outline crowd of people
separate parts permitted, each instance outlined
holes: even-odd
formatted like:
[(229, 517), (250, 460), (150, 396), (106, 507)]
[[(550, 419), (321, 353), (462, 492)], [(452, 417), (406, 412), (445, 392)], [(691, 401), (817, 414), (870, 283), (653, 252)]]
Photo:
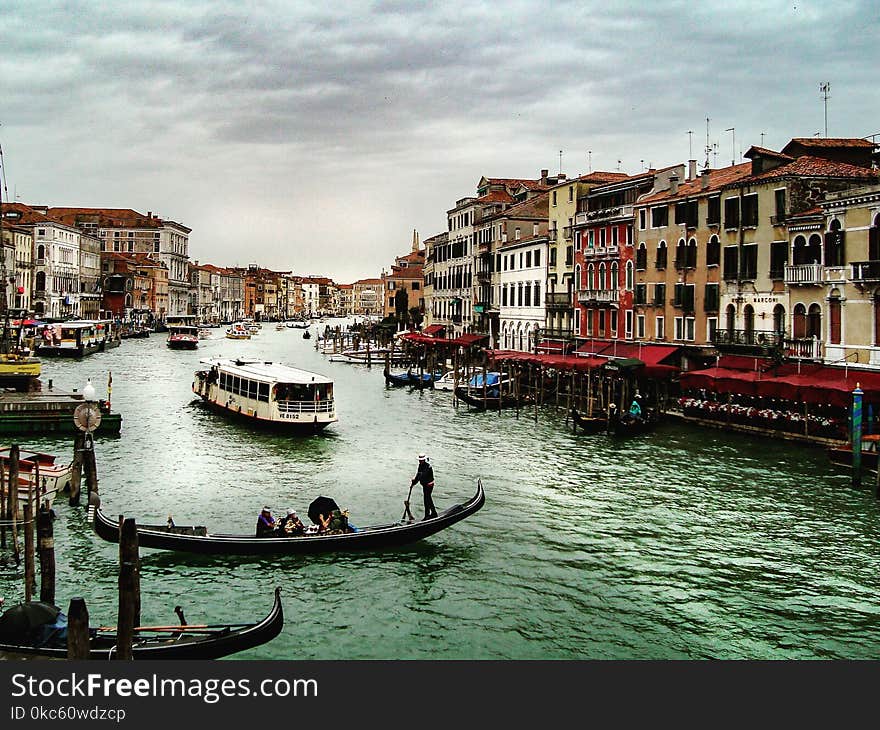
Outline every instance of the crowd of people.
[(703, 391), (693, 391), (682, 395), (677, 402), (684, 415), (705, 419), (833, 439), (843, 439), (847, 438), (848, 418), (846, 410), (827, 405), (813, 405), (804, 410), (804, 406), (780, 399), (763, 398), (756, 396), (720, 395)]

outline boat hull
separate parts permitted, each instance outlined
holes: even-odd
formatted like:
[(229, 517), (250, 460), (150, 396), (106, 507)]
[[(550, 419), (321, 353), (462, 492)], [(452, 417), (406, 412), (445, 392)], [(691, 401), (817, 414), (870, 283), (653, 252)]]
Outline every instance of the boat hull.
[(608, 430), (608, 422), (606, 417), (592, 417), (583, 415), (575, 409), (571, 409), (571, 415), (575, 426), (584, 432), (590, 434), (603, 433)]
[(507, 408), (515, 408), (525, 404), (511, 395), (496, 396), (488, 395), (484, 398), (481, 392), (478, 395), (476, 391), (470, 391), (466, 388), (460, 387), (454, 391), (456, 397), (475, 409), (480, 410), (497, 410)]
[[(455, 505), (441, 512), (433, 519), (411, 522), (398, 522), (363, 528), (356, 532), (337, 535), (321, 535), (294, 537), (268, 537), (258, 538), (252, 535), (198, 534), (205, 528), (191, 528), (192, 534), (181, 534), (182, 527), (170, 529), (162, 526), (138, 526), (139, 547), (212, 555), (315, 554), (320, 553), (377, 550), (404, 546), (431, 536), (477, 512), (486, 503), (482, 482), (478, 480), (476, 493), (468, 502)], [(119, 535), (118, 521), (111, 519), (97, 506), (90, 506), (89, 516), (96, 534), (104, 540), (118, 543)]]
[[(170, 641), (165, 633), (165, 640), (157, 639), (151, 643), (146, 641), (134, 642), (132, 648), (132, 659), (137, 660), (172, 659), (195, 660), (219, 659), (264, 644), (278, 636), (284, 625), (283, 607), (280, 598), (280, 589), (276, 587), (274, 603), (270, 613), (261, 621), (253, 624), (217, 626), (210, 634), (205, 630), (169, 632), (174, 639)], [(11, 655), (15, 657), (33, 657), (67, 659), (67, 648), (31, 647), (0, 643), (0, 654)], [(89, 659), (109, 660), (115, 653), (116, 635), (111, 632), (100, 632), (91, 642)]]
[(299, 435), (309, 435), (319, 433), (336, 421), (320, 421), (316, 419), (312, 421), (301, 420), (297, 421), (279, 421), (253, 417), (242, 411), (232, 409), (217, 403), (204, 396), (200, 395), (201, 403), (212, 411), (229, 417), (235, 421), (263, 429)]

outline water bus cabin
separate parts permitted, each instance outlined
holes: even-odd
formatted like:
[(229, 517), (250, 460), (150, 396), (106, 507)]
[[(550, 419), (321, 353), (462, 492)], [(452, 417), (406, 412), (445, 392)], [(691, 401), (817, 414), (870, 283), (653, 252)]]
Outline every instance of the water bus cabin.
[(37, 354), (43, 356), (80, 358), (105, 349), (108, 335), (112, 322), (108, 320), (78, 320), (60, 323), (46, 324), (39, 333), (37, 349)]
[(203, 368), (196, 372), (192, 389), (206, 404), (219, 411), (237, 416), (257, 424), (275, 426), (291, 431), (315, 432), (338, 420), (336, 414), (332, 380), (322, 375), (290, 367), (282, 364), (242, 358), (237, 359), (211, 358), (200, 361)]

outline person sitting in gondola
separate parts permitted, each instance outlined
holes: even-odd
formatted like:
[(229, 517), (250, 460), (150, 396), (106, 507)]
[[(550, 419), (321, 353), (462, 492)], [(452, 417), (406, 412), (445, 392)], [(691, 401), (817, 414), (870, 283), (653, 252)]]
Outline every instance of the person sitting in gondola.
[(305, 526), (299, 518), (295, 510), (291, 508), (287, 510), (287, 515), (279, 521), (279, 525), (278, 529), (281, 534), (287, 536), (300, 536), (304, 534), (305, 530)]
[(642, 419), (642, 411), (640, 401), (641, 396), (637, 393), (634, 398), (631, 404), (629, 411), (629, 415), (634, 419)]
[(319, 515), (320, 525), (320, 532), (326, 534), (341, 534), (352, 531), (349, 529), (347, 512), (342, 511), (338, 509), (334, 509), (327, 515), (323, 514)]
[(277, 524), (268, 506), (265, 505), (258, 517), (256, 528), (256, 537), (269, 537), (275, 535)]

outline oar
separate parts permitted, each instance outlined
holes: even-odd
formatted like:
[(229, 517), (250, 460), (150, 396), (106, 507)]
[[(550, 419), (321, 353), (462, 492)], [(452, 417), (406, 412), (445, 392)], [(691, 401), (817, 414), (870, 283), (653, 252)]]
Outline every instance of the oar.
[(410, 507), (410, 501), (412, 490), (414, 485), (412, 483), (409, 488), (409, 493), (407, 499), (404, 503), (405, 509), (401, 519), (408, 518), (410, 522), (415, 520), (415, 519), (411, 512)]

